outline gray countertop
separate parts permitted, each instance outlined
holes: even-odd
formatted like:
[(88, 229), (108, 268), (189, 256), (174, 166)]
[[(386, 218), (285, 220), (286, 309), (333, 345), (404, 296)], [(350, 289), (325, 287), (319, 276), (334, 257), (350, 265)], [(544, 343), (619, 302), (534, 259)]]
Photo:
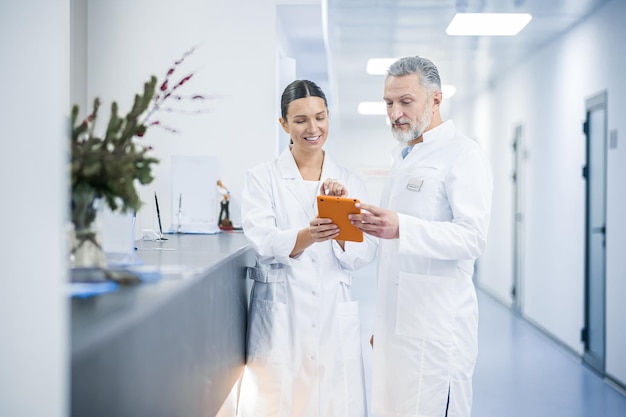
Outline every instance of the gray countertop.
[(84, 351), (96, 345), (102, 340), (111, 337), (113, 332), (120, 331), (127, 326), (131, 326), (177, 295), (185, 290), (207, 275), (218, 265), (245, 252), (250, 247), (241, 232), (231, 232), (212, 235), (166, 235), (168, 241), (137, 241), (137, 254), (145, 262), (145, 266), (159, 268), (163, 277), (157, 281), (136, 285), (122, 285), (118, 291), (86, 299), (73, 299), (71, 309), (71, 349), (73, 357), (77, 357)]
[(135, 285), (123, 285), (116, 291), (85, 299), (71, 299), (71, 417), (137, 417), (141, 416), (160, 417), (185, 416), (214, 417), (231, 393), (244, 368), (248, 297), (250, 286), (246, 277), (246, 267), (254, 263), (254, 254), (242, 233), (230, 232), (213, 235), (167, 235), (168, 240), (161, 242), (137, 241), (137, 254), (145, 263), (141, 268), (163, 273), (160, 279)]

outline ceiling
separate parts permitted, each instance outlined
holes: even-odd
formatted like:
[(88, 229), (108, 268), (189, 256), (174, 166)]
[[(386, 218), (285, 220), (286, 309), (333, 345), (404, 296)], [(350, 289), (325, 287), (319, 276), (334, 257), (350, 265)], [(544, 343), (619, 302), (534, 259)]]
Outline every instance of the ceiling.
[[(438, 66), (443, 84), (453, 84), (458, 92), (451, 100), (459, 101), (487, 87), (540, 49), (567, 31), (608, 0), (323, 0), (319, 1), (285, 0), (278, 8), (278, 19), (291, 43), (288, 53), (297, 60), (297, 78), (310, 78), (323, 86), (333, 105), (332, 112), (344, 122), (363, 117), (356, 112), (359, 101), (381, 100), (384, 75), (368, 75), (365, 71), (367, 60), (374, 57), (397, 57), (409, 55), (419, 55), (429, 58)], [(532, 14), (533, 20), (515, 37), (456, 37), (447, 35), (444, 31), (456, 12), (522, 12)]]

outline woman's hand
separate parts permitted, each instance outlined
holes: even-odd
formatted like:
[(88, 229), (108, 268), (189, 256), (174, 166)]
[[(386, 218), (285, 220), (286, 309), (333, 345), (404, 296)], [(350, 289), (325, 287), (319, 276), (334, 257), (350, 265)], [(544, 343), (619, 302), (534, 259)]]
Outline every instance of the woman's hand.
[(320, 194), (323, 195), (344, 197), (348, 196), (348, 190), (339, 182), (335, 179), (328, 178), (324, 181), (320, 187)]
[[(337, 225), (331, 223), (332, 221), (331, 219), (323, 218), (318, 218), (313, 219), (310, 223), (310, 229), (311, 239), (315, 242), (320, 242), (328, 240), (333, 239), (339, 234), (339, 230)], [(342, 250), (345, 250), (345, 240), (336, 240)]]
[(310, 221), (309, 226), (298, 231), (295, 245), (290, 254), (290, 257), (294, 258), (300, 255), (303, 251), (314, 243), (321, 242), (332, 239), (338, 235), (339, 231), (338, 226), (332, 223), (332, 220), (327, 218), (322, 218), (316, 217)]
[(311, 220), (310, 223), (309, 231), (312, 242), (322, 242), (327, 240), (332, 239), (339, 234), (339, 230), (337, 225), (333, 224), (331, 219), (325, 218), (320, 218), (318, 217)]

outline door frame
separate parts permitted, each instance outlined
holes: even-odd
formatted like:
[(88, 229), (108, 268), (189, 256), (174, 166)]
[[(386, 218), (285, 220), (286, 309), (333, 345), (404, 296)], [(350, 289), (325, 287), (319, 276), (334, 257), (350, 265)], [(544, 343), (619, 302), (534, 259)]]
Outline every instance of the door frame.
[(523, 138), (524, 129), (521, 123), (515, 126), (512, 146), (514, 154), (513, 190), (513, 246), (512, 271), (513, 277), (512, 281), (511, 294), (512, 309), (517, 314), (521, 314), (522, 309), (524, 261), (524, 214), (525, 199), (524, 186), (525, 182), (524, 163), (526, 156), (526, 149)]
[[(583, 127), (586, 144), (586, 158), (583, 176), (586, 182), (585, 187), (585, 246), (584, 289), (584, 326), (581, 332), (581, 340), (584, 344), (583, 353), (583, 362), (601, 375), (605, 375), (606, 353), (606, 217), (608, 140), (608, 103), (607, 92), (606, 90), (585, 99), (586, 118)], [(589, 179), (590, 175), (601, 175), (603, 190), (603, 224), (598, 232), (604, 234), (603, 245), (604, 249), (602, 261), (604, 265), (602, 277), (592, 277), (591, 260), (592, 253), (591, 249), (592, 235), (590, 231), (592, 226), (591, 211), (591, 185)], [(590, 138), (590, 130), (589, 126), (591, 113), (600, 109), (604, 111), (604, 127), (602, 147), (603, 155), (602, 154), (603, 163), (602, 172), (596, 174), (596, 170), (592, 165), (592, 146)], [(589, 349), (591, 338), (600, 338), (600, 340), (594, 339), (594, 343), (601, 343), (601, 352), (593, 352)], [(601, 320), (600, 328), (593, 328), (591, 316), (594, 311)], [(600, 288), (600, 296), (593, 300), (591, 294), (592, 278), (596, 289)], [(593, 305), (599, 302), (600, 305)]]

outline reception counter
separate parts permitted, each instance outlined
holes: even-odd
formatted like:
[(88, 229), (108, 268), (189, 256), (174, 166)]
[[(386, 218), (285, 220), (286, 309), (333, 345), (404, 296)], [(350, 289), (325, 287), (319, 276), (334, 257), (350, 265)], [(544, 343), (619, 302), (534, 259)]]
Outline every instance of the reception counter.
[(146, 272), (159, 270), (162, 277), (154, 282), (120, 287), (118, 291), (85, 299), (73, 299), (71, 309), (71, 415), (75, 417), (157, 417), (214, 417), (235, 385), (244, 368), (247, 300), (246, 267), (253, 265), (254, 256), (242, 233), (221, 233), (216, 235), (167, 235), (168, 240), (161, 242), (138, 242), (137, 254), (145, 263)]

